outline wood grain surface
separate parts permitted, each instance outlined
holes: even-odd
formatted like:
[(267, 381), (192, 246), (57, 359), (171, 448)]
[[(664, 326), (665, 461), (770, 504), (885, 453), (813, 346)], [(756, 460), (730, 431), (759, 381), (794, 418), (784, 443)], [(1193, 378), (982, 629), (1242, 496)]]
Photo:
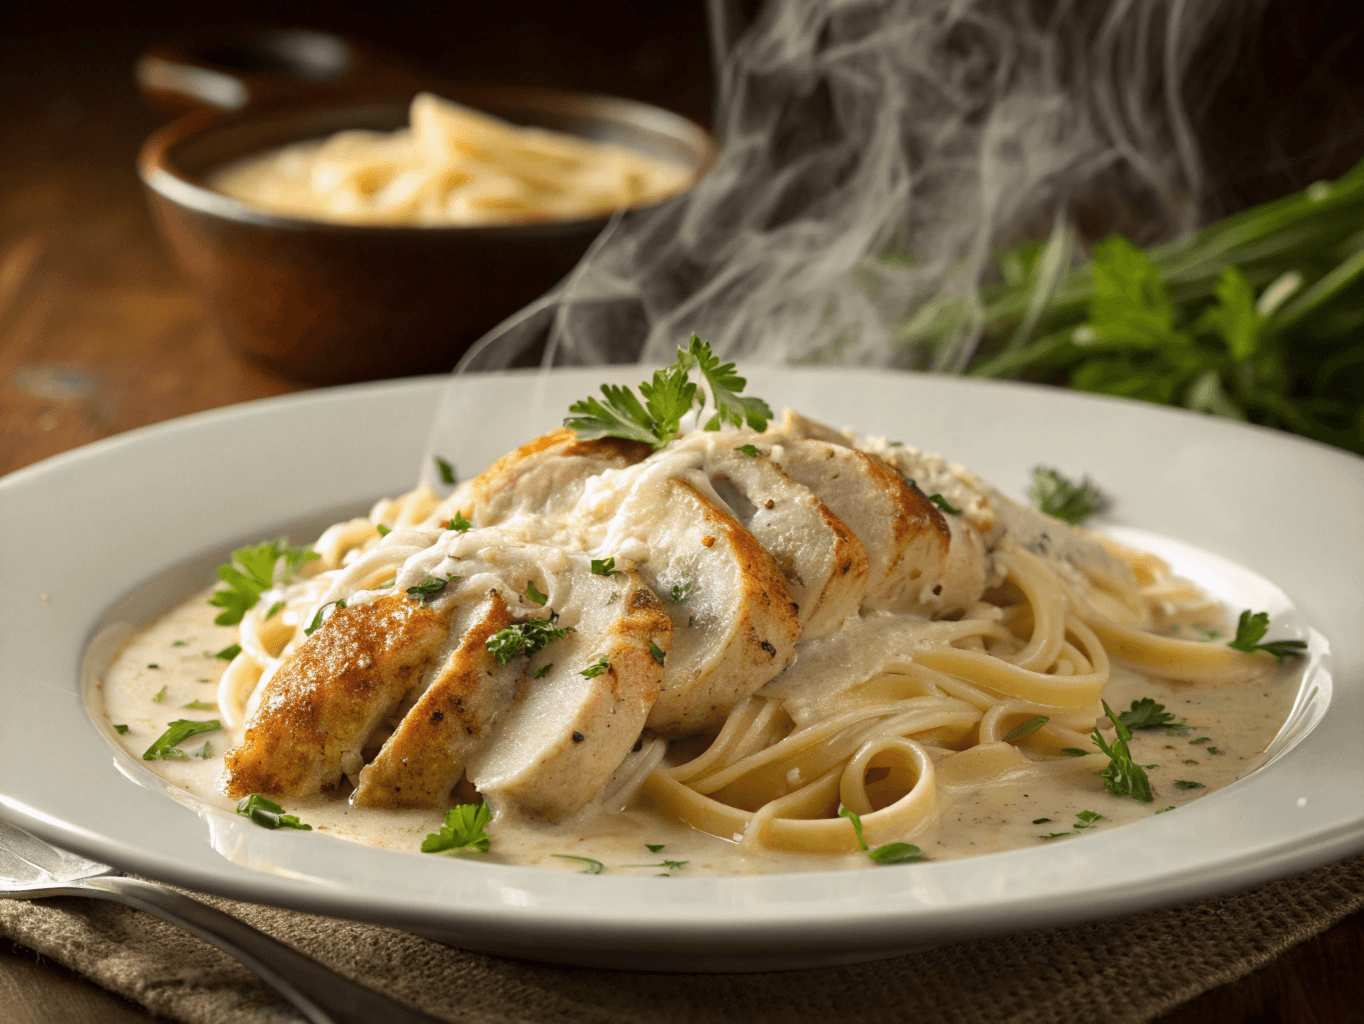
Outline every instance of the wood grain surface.
[[(165, 257), (155, 237), (133, 169), (137, 147), (159, 118), (141, 107), (128, 76), (140, 39), (58, 40), (0, 39), (0, 230), (0, 473), (6, 473), (79, 445), (175, 416), (292, 391), (297, 386), (238, 359), (223, 343)], [(1302, 1022), (1310, 1024), (1364, 1020), (1364, 914), (1357, 914), (1245, 980), (1208, 994), (1164, 1017), (1162, 1024)], [(115, 1024), (153, 1019), (149, 1014), (57, 966), (0, 940), (0, 1021), (16, 1024)]]

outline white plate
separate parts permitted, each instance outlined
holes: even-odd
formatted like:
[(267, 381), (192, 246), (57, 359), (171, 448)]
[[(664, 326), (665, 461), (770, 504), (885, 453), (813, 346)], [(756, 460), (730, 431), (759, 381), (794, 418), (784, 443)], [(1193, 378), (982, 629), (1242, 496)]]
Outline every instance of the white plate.
[[(1345, 857), (1364, 845), (1364, 460), (1284, 435), (1156, 407), (1026, 386), (864, 371), (754, 369), (749, 393), (946, 454), (1019, 495), (1037, 462), (1092, 475), (1114, 499), (1110, 523), (1183, 541), (1170, 550), (1191, 568), (1292, 616), (1313, 642), (1312, 699), (1299, 706), (1296, 734), (1268, 767), (1181, 810), (1063, 844), (955, 861), (809, 875), (715, 878), (593, 876), (484, 864), (364, 848), (318, 834), (264, 831), (237, 817), (176, 802), (148, 771), (117, 752), (86, 712), (81, 671), (98, 671), (117, 636), (209, 581), (207, 568), (235, 543), (273, 534), (280, 526), (407, 488), (420, 461), (443, 379), (425, 379), (313, 392), (185, 418), (87, 446), (0, 480), (0, 814), (47, 839), (118, 867), (200, 890), (407, 928), (477, 949), (566, 962), (660, 969), (758, 969), (856, 961), (930, 944), (1129, 913), (1238, 889)], [(548, 426), (604, 379), (635, 384), (642, 374), (631, 367), (558, 372), (544, 382), (516, 374), (473, 381), (454, 408), (467, 442), (454, 455), (466, 470)], [(1224, 558), (1251, 571), (1237, 580)]]

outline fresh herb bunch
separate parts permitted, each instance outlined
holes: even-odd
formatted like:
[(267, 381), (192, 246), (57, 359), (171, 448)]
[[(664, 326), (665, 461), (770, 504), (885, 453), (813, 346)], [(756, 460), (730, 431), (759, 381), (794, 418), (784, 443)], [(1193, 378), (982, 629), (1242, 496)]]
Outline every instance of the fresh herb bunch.
[(899, 345), (927, 355), (947, 348), (970, 322), (984, 322), (985, 330), (968, 374), (1068, 384), (1079, 389), (1147, 400), (1277, 427), (1364, 454), (1364, 166), (1363, 162), (1333, 183), (1319, 182), (1298, 193), (1233, 215), (1179, 240), (1141, 251), (1120, 236), (1094, 245), (1088, 262), (1075, 267), (1069, 229), (1060, 221), (1048, 240), (1030, 243), (1000, 255), (1001, 281), (983, 295), (983, 311), (964, 300), (940, 300), (899, 325), (894, 334)]
[[(677, 436), (682, 418), (695, 407), (700, 423), (709, 405), (711, 416), (705, 423), (705, 430), (717, 430), (726, 424), (737, 427), (747, 424), (755, 430), (764, 430), (772, 416), (771, 409), (760, 398), (739, 396), (747, 381), (735, 373), (734, 363), (721, 363), (706, 341), (693, 334), (686, 348), (679, 348), (676, 363), (653, 374), (652, 380), (638, 386), (644, 402), (628, 387), (607, 384), (600, 387), (606, 402), (592, 396), (574, 403), (563, 423), (584, 439), (614, 436), (644, 442), (660, 450)], [(704, 390), (689, 378), (695, 368), (710, 391), (709, 404)]]

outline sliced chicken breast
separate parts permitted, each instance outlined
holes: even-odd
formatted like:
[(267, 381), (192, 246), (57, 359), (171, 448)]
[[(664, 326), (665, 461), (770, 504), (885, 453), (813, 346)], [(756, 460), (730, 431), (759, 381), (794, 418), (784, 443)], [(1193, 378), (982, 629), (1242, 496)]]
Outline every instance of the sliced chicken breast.
[(227, 794), (239, 798), (255, 792), (281, 796), (307, 796), (334, 789), (344, 773), (358, 772), (363, 744), (380, 721), (394, 709), (437, 655), (449, 632), (448, 615), (428, 605), (396, 595), (331, 612), (324, 627), (313, 634), (274, 675), (247, 727), (244, 742), (226, 755), (222, 783)]

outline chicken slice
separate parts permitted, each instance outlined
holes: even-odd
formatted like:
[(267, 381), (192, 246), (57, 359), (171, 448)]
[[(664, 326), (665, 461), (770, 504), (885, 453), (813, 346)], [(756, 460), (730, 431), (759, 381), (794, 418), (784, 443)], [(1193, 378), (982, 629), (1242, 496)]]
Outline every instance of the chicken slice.
[(489, 638), (512, 623), (511, 615), (499, 591), (470, 588), (454, 596), (451, 628), (452, 648), (434, 673), (429, 685), (403, 717), (376, 757), (360, 773), (353, 800), (358, 805), (390, 807), (443, 806), (471, 756), (487, 740), (493, 725), (512, 702), (520, 669), (514, 665), (499, 665), (487, 645)]
[(718, 437), (704, 464), (713, 489), (739, 521), (773, 557), (783, 574), (797, 608), (802, 639), (815, 639), (829, 635), (861, 605), (867, 586), (868, 564), (866, 549), (850, 529), (807, 487), (798, 483), (769, 458), (745, 454), (741, 447), (752, 435), (737, 434)]
[(535, 657), (519, 685), (520, 694), (491, 737), (467, 765), (466, 776), (499, 816), (506, 814), (529, 821), (559, 822), (582, 808), (600, 792), (637, 743), (658, 693), (671, 643), (672, 625), (658, 597), (628, 568), (606, 575), (591, 574), (586, 559), (573, 559), (580, 563), (570, 583), (557, 581), (561, 602), (553, 602), (561, 622), (574, 630)]
[(227, 794), (240, 798), (253, 792), (292, 797), (312, 795), (335, 788), (343, 774), (358, 771), (363, 745), (377, 724), (395, 708), (434, 659), (449, 633), (448, 616), (424, 603), (396, 595), (332, 611), (323, 628), (314, 633), (274, 675), (246, 729), (244, 742), (226, 755), (222, 783)]
[(587, 479), (608, 470), (630, 466), (646, 458), (654, 449), (640, 442), (611, 437), (580, 441), (572, 429), (558, 428), (510, 452), (456, 490), (443, 505), (441, 510), (458, 509), (476, 526), (493, 526), (519, 514), (530, 513), (547, 520), (556, 519), (572, 507), (583, 493)]

